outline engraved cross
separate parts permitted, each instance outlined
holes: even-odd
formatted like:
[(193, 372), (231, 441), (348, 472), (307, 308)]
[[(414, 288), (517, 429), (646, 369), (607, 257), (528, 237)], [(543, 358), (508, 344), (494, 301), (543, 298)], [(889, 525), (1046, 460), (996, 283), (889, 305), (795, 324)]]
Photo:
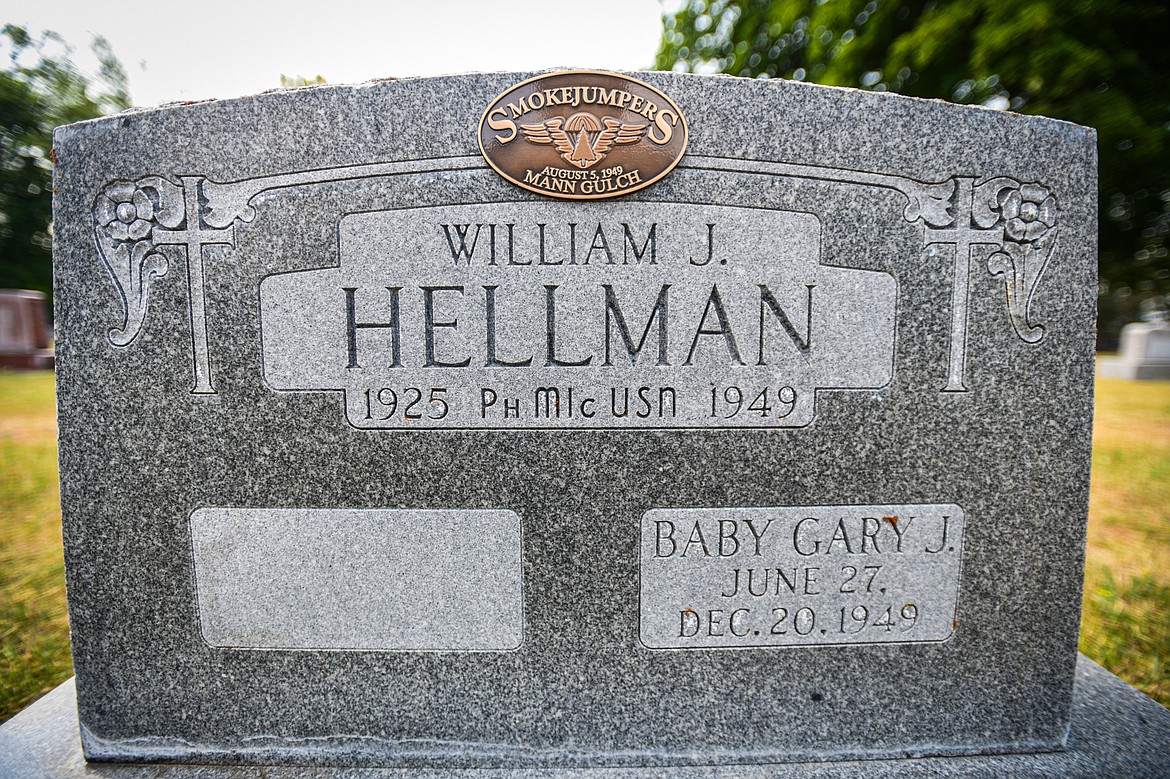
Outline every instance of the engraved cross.
[(1003, 230), (1001, 225), (990, 229), (978, 229), (973, 223), (974, 178), (956, 177), (955, 214), (952, 226), (946, 229), (926, 228), (924, 232), (924, 242), (926, 246), (934, 244), (946, 244), (955, 246), (955, 271), (952, 290), (952, 310), (947, 383), (942, 392), (965, 392), (966, 336), (969, 304), (971, 252), (975, 246), (990, 245), (999, 247), (1003, 245)]
[(206, 308), (203, 247), (210, 245), (225, 245), (234, 246), (234, 228), (218, 229), (204, 228), (200, 217), (199, 192), (202, 177), (180, 177), (183, 188), (186, 221), (184, 230), (167, 230), (155, 229), (153, 236), (155, 244), (186, 246), (190, 318), (192, 329), (195, 384), (192, 394), (216, 394), (211, 378), (206, 319)]

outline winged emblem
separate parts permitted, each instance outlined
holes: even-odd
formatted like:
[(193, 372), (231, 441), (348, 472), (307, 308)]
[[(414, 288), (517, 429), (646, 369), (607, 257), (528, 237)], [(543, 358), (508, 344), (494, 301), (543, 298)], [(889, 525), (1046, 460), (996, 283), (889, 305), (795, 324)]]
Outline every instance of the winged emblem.
[(539, 124), (522, 124), (521, 129), (526, 140), (532, 143), (554, 145), (562, 158), (571, 164), (582, 169), (588, 168), (603, 160), (614, 146), (636, 143), (642, 138), (647, 125), (624, 123), (611, 117), (604, 117), (600, 119), (588, 112), (579, 112), (567, 118), (556, 117)]

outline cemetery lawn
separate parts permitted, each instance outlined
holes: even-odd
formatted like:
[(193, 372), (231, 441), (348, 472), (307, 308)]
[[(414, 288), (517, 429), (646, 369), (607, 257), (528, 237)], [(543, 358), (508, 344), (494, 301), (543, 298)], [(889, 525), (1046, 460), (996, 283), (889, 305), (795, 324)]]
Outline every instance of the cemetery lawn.
[[(1097, 383), (1092, 491), (1081, 642), (1081, 651), (1167, 706), (1170, 701), (1170, 382), (1139, 382), (1099, 379)], [(10, 717), (71, 674), (63, 572), (57, 468), (53, 374), (49, 372), (20, 373), (0, 372), (0, 722)]]
[(57, 468), (54, 378), (52, 371), (20, 373), (0, 371), (0, 722), (6, 719), (72, 674), (66, 609)]
[(1080, 646), (1081, 651), (1164, 705), (1170, 707), (1170, 381), (1134, 381), (1097, 378), (1096, 386), (1091, 502)]

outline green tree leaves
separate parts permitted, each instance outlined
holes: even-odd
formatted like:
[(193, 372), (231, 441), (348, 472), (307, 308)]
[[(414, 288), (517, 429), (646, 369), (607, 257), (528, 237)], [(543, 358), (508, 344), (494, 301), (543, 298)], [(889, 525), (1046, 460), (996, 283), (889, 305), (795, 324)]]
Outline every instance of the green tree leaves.
[(51, 293), (52, 128), (125, 108), (130, 104), (124, 71), (103, 38), (95, 38), (92, 48), (101, 65), (96, 85), (79, 72), (72, 61), (72, 51), (56, 34), (49, 32), (35, 40), (25, 28), (7, 24), (0, 34), (10, 62), (0, 74), (0, 287), (25, 288)]

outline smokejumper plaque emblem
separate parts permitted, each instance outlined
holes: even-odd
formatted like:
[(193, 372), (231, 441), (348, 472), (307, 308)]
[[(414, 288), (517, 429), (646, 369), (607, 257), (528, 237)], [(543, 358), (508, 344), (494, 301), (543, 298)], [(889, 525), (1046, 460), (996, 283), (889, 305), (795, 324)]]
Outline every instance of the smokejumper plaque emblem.
[(545, 75), (519, 83), (496, 98), (484, 113), (479, 126), (479, 145), (486, 160), (497, 172), (512, 183), (536, 193), (564, 199), (598, 199), (622, 195), (649, 186), (669, 173), (681, 159), (687, 144), (687, 126), (677, 106), (666, 95), (646, 83), (617, 74), (593, 71), (569, 71)]

